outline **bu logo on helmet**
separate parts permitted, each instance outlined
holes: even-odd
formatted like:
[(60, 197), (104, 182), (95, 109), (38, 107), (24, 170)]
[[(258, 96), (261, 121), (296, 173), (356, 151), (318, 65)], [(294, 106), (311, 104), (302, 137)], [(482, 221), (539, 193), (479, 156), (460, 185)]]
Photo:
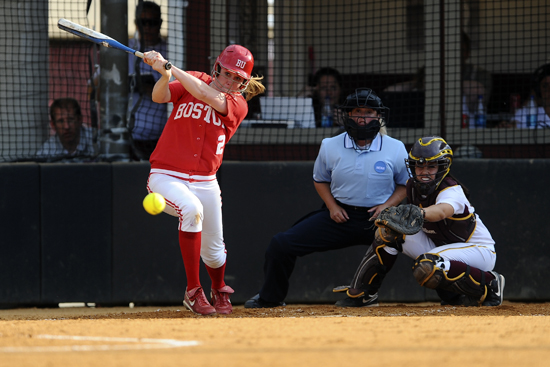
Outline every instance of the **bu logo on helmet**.
[(242, 60), (238, 59), (236, 63), (236, 66), (242, 69), (246, 66), (246, 62)]
[(212, 73), (212, 78), (221, 91), (226, 87), (219, 85), (217, 78), (221, 71), (222, 67), (227, 70), (239, 75), (243, 80), (239, 85), (234, 88), (230, 88), (227, 92), (232, 93), (241, 93), (245, 91), (251, 79), (251, 74), (254, 64), (254, 60), (250, 51), (243, 47), (238, 45), (230, 45), (219, 55), (213, 68)]

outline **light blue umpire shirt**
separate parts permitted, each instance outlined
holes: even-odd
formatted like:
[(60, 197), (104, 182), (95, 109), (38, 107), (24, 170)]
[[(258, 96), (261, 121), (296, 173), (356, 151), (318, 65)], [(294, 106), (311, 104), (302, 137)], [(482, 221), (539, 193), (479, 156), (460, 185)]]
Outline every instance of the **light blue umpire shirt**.
[(405, 161), (408, 156), (404, 145), (401, 141), (379, 133), (372, 142), (369, 148), (364, 150), (356, 150), (352, 140), (346, 132), (337, 136), (323, 139), (319, 152), (314, 165), (313, 180), (318, 183), (329, 183), (332, 195), (341, 203), (354, 206), (371, 207), (382, 204), (393, 194), (397, 185), (405, 185), (409, 177)]

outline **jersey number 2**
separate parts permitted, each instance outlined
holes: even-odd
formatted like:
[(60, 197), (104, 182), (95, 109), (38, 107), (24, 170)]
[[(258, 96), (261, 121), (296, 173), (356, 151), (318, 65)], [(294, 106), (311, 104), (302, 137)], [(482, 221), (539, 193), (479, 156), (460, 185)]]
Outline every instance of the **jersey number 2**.
[(223, 152), (224, 147), (225, 143), (225, 139), (226, 139), (225, 135), (220, 135), (218, 138), (218, 143), (216, 151), (216, 155), (224, 153)]

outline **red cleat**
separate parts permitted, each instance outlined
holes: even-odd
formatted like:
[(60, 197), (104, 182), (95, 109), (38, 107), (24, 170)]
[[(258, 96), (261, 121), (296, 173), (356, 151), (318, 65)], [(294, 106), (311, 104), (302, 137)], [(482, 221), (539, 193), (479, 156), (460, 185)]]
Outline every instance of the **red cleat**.
[(230, 294), (234, 293), (234, 289), (226, 285), (219, 289), (211, 289), (211, 297), (212, 303), (217, 313), (222, 314), (232, 314), (232, 305), (229, 298)]
[(212, 315), (216, 313), (216, 309), (209, 303), (201, 287), (197, 287), (189, 291), (186, 290), (184, 299), (183, 303), (185, 307), (186, 307), (194, 313), (201, 315)]

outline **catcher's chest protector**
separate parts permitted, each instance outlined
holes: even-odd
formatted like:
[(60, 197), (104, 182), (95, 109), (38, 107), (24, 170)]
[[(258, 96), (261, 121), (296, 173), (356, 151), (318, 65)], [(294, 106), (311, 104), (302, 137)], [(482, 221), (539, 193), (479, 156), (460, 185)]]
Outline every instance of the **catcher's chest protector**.
[[(456, 214), (451, 217), (438, 222), (424, 222), (422, 230), (433, 241), (436, 246), (441, 246), (450, 243), (467, 242), (475, 230), (476, 224), (475, 213), (470, 213), (466, 205), (464, 214)], [(436, 199), (440, 192), (449, 187), (459, 185), (452, 178), (446, 177), (435, 192), (428, 196), (423, 200), (416, 194), (411, 179), (407, 183), (407, 198), (412, 199), (412, 203), (425, 208), (435, 204)]]

